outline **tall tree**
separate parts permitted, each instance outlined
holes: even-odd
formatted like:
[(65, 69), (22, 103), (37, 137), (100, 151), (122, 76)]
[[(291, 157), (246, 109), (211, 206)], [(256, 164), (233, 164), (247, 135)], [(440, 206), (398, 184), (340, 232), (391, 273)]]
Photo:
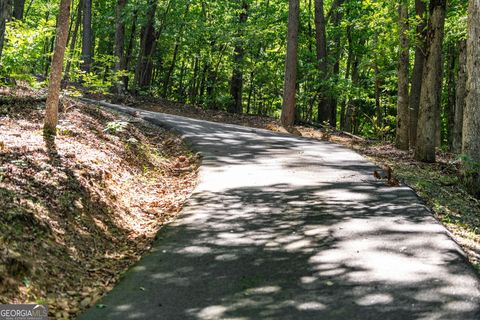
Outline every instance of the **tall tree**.
[(241, 7), (241, 11), (239, 17), (239, 22), (238, 31), (236, 37), (236, 42), (234, 51), (233, 62), (233, 69), (230, 87), (230, 92), (233, 100), (230, 106), (229, 111), (235, 113), (242, 113), (243, 109), (242, 99), (243, 89), (243, 75), (244, 51), (244, 42), (243, 35), (244, 31), (243, 29), (248, 17), (248, 13), (249, 5), (246, 0), (242, 0)]
[(156, 43), (155, 20), (155, 15), (157, 7), (157, 0), (149, 0), (148, 4), (146, 22), (141, 31), (141, 40), (139, 54), (137, 62), (137, 66), (135, 72), (135, 82), (139, 88), (144, 88), (151, 85), (153, 65), (152, 56), (155, 50)]
[(479, 41), (480, 37), (480, 0), (470, 0), (468, 10), (468, 24), (467, 47), (467, 95), (464, 113), (463, 132), (463, 143), (462, 152), (469, 157), (471, 164), (467, 169), (468, 186), (471, 192), (476, 195), (480, 195), (480, 107), (479, 103), (480, 99), (480, 45)]
[(461, 153), (462, 149), (462, 142), (463, 120), (466, 98), (466, 87), (467, 83), (466, 62), (467, 59), (466, 54), (466, 41), (462, 40), (459, 45), (458, 77), (457, 78), (455, 100), (455, 111), (453, 132), (452, 141), (452, 152), (457, 153)]
[[(126, 62), (124, 46), (125, 40), (125, 24), (123, 14), (126, 4), (127, 0), (117, 0), (117, 3), (115, 11), (116, 12), (115, 23), (115, 36), (114, 53), (117, 59), (115, 65), (115, 71), (118, 72), (126, 70)], [(116, 84), (116, 92), (118, 95), (122, 95), (125, 87), (124, 78), (123, 76)]]
[[(332, 45), (330, 48), (327, 46), (329, 70), (331, 73), (330, 81), (331, 79), (335, 85), (337, 85), (340, 72), (340, 67), (342, 52), (342, 48), (341, 44), (342, 34), (340, 25), (342, 21), (343, 15), (342, 7), (346, 0), (334, 0), (332, 4), (327, 16), (327, 21), (331, 21), (332, 29), (331, 41)], [(329, 94), (328, 101), (329, 106), (328, 109), (331, 113), (329, 122), (331, 126), (336, 127), (337, 109), (338, 99), (336, 95)]]
[(56, 34), (55, 47), (51, 65), (51, 69), (46, 106), (44, 129), (45, 134), (50, 135), (56, 135), (56, 128), (58, 121), (58, 113), (59, 95), (61, 83), (63, 62), (67, 42), (70, 13), (70, 0), (61, 0), (57, 26)]
[(399, 31), (399, 51), (398, 74), (398, 84), (397, 107), (397, 118), (396, 141), (396, 148), (403, 150), (408, 150), (409, 146), (409, 115), (408, 104), (409, 94), (408, 89), (409, 81), (409, 57), (408, 34), (408, 2), (405, 0), (400, 0), (398, 7)]
[(416, 15), (418, 19), (416, 30), (415, 55), (412, 79), (411, 81), (411, 85), (409, 101), (409, 140), (410, 148), (415, 149), (417, 137), (417, 128), (419, 107), (423, 73), (425, 57), (426, 43), (426, 29), (427, 25), (425, 0), (415, 0), (415, 5)]
[[(326, 26), (324, 12), (324, 0), (315, 0), (315, 28), (316, 50), (317, 63), (318, 63), (320, 75), (320, 81), (325, 82), (327, 78), (327, 49)], [(330, 122), (331, 118), (331, 114), (330, 105), (325, 91), (326, 87), (322, 85), (319, 90), (320, 90), (318, 106), (318, 123)]]
[(453, 136), (455, 116), (455, 105), (456, 83), (456, 79), (455, 72), (457, 64), (457, 47), (453, 42), (449, 45), (447, 57), (446, 84), (447, 100), (443, 111), (447, 119), (446, 134), (448, 145), (450, 152), (453, 148)]
[(282, 125), (286, 126), (290, 126), (294, 124), (295, 118), (296, 96), (297, 65), (298, 34), (299, 24), (299, 0), (290, 0), (289, 3), (288, 29), (287, 50), (285, 64), (285, 78), (284, 82), (283, 105), (281, 120)]
[(92, 64), (93, 58), (93, 42), (92, 19), (92, 0), (83, 0), (83, 22), (82, 45), (82, 58), (83, 62), (81, 66), (83, 70), (89, 72)]
[(435, 162), (435, 153), (437, 121), (439, 110), (442, 79), (442, 46), (444, 35), (444, 30), (446, 7), (446, 0), (431, 0), (430, 5), (430, 16), (428, 24), (428, 29), (426, 37), (427, 45), (420, 102), (419, 116), (417, 130), (417, 142), (415, 152), (415, 159), (426, 162)]
[[(83, 0), (79, 0), (77, 7), (77, 11), (75, 19), (75, 24), (74, 28), (73, 33), (70, 39), (70, 43), (69, 50), (71, 57), (73, 57), (76, 44), (79, 30), (82, 19), (82, 14)], [(69, 76), (72, 62), (72, 59), (68, 59), (67, 64), (65, 70), (65, 80), (69, 80)]]

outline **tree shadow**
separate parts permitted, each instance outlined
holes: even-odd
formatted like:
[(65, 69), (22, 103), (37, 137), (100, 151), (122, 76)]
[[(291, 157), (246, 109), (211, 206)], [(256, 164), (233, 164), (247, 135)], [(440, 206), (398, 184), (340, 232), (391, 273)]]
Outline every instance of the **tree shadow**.
[[(3, 164), (17, 163), (8, 175), (10, 181), (4, 187), (0, 187), (1, 207), (6, 210), (0, 213), (1, 224), (4, 228), (1, 236), (6, 248), (23, 254), (28, 253), (25, 257), (33, 266), (31, 278), (36, 284), (48, 285), (39, 289), (45, 290), (45, 295), (57, 295), (68, 290), (77, 290), (79, 285), (90, 286), (95, 278), (89, 276), (95, 266), (96, 275), (103, 274), (107, 283), (113, 276), (110, 269), (102, 266), (117, 265), (126, 265), (125, 257), (111, 256), (117, 245), (136, 247), (135, 239), (131, 238), (130, 230), (126, 229), (115, 219), (114, 208), (105, 201), (91, 184), (96, 184), (99, 189), (104, 182), (102, 176), (90, 172), (87, 178), (80, 173), (88, 171), (89, 167), (78, 163), (72, 165), (71, 159), (66, 159), (58, 153), (54, 138), (44, 138), (45, 148), (27, 151), (21, 148), (11, 148), (8, 153), (2, 155)], [(64, 277), (78, 278), (78, 286), (66, 288), (62, 281), (52, 282), (52, 279)], [(9, 288), (8, 294), (18, 293), (18, 288)], [(105, 189), (102, 194), (107, 197), (114, 196)], [(124, 239), (120, 244), (118, 238)]]
[(463, 253), (412, 190), (404, 186), (392, 189), (372, 176), (373, 171), (379, 169), (352, 151), (331, 143), (231, 125), (225, 125), (141, 111), (139, 116), (158, 125), (179, 131), (195, 149), (203, 154), (200, 183), (179, 220), (163, 228), (151, 253), (127, 273), (124, 280), (100, 303), (107, 307), (90, 309), (79, 319), (380, 319), (478, 319), (480, 315), (480, 298), (479, 279), (465, 259)]

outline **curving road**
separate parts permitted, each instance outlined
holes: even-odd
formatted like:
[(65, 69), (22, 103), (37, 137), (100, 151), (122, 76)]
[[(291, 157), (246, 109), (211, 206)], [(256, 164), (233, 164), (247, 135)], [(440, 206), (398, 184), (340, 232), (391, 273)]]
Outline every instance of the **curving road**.
[(480, 319), (480, 282), (461, 250), (413, 192), (406, 186), (391, 188), (372, 176), (375, 166), (356, 153), (338, 145), (261, 130), (209, 122), (116, 106), (107, 105), (119, 111), (133, 113), (150, 122), (179, 131), (191, 145), (203, 155), (199, 184), (179, 219), (161, 230), (151, 252), (129, 271), (120, 283), (100, 302), (105, 308), (91, 308), (79, 319), (245, 319), (337, 319), (341, 320)]

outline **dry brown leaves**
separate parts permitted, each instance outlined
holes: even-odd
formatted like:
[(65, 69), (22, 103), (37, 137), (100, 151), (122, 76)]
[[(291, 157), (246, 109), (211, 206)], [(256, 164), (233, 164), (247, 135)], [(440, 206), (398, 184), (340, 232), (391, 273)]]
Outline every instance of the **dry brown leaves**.
[[(12, 103), (8, 107), (0, 106), (0, 253), (0, 303), (24, 303), (28, 302), (47, 303), (53, 317), (58, 319), (69, 318), (93, 304), (107, 291), (111, 289), (124, 270), (139, 259), (142, 253), (148, 250), (159, 228), (177, 214), (195, 186), (198, 160), (174, 134), (129, 118), (117, 116), (94, 107), (64, 99), (58, 135), (54, 142), (44, 140), (41, 129), (43, 103), (32, 104)], [(127, 123), (123, 131), (108, 131), (108, 123)]]

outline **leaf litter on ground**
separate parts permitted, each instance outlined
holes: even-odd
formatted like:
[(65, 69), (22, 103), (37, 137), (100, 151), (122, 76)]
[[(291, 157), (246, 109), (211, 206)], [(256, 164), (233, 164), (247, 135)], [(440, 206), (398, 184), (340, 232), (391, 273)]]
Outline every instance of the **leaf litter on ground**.
[[(177, 215), (196, 184), (198, 159), (186, 146), (178, 136), (161, 128), (66, 98), (62, 102), (57, 137), (54, 141), (43, 139), (42, 132), (44, 100), (36, 91), (3, 89), (1, 98), (10, 102), (0, 106), (0, 303), (44, 303), (49, 305), (50, 317), (57, 319), (72, 318), (83, 309), (93, 306), (105, 292), (110, 291), (126, 269), (138, 260), (150, 247), (159, 228)], [(15, 99), (19, 91), (21, 98)], [(177, 162), (182, 164), (180, 171)]]

